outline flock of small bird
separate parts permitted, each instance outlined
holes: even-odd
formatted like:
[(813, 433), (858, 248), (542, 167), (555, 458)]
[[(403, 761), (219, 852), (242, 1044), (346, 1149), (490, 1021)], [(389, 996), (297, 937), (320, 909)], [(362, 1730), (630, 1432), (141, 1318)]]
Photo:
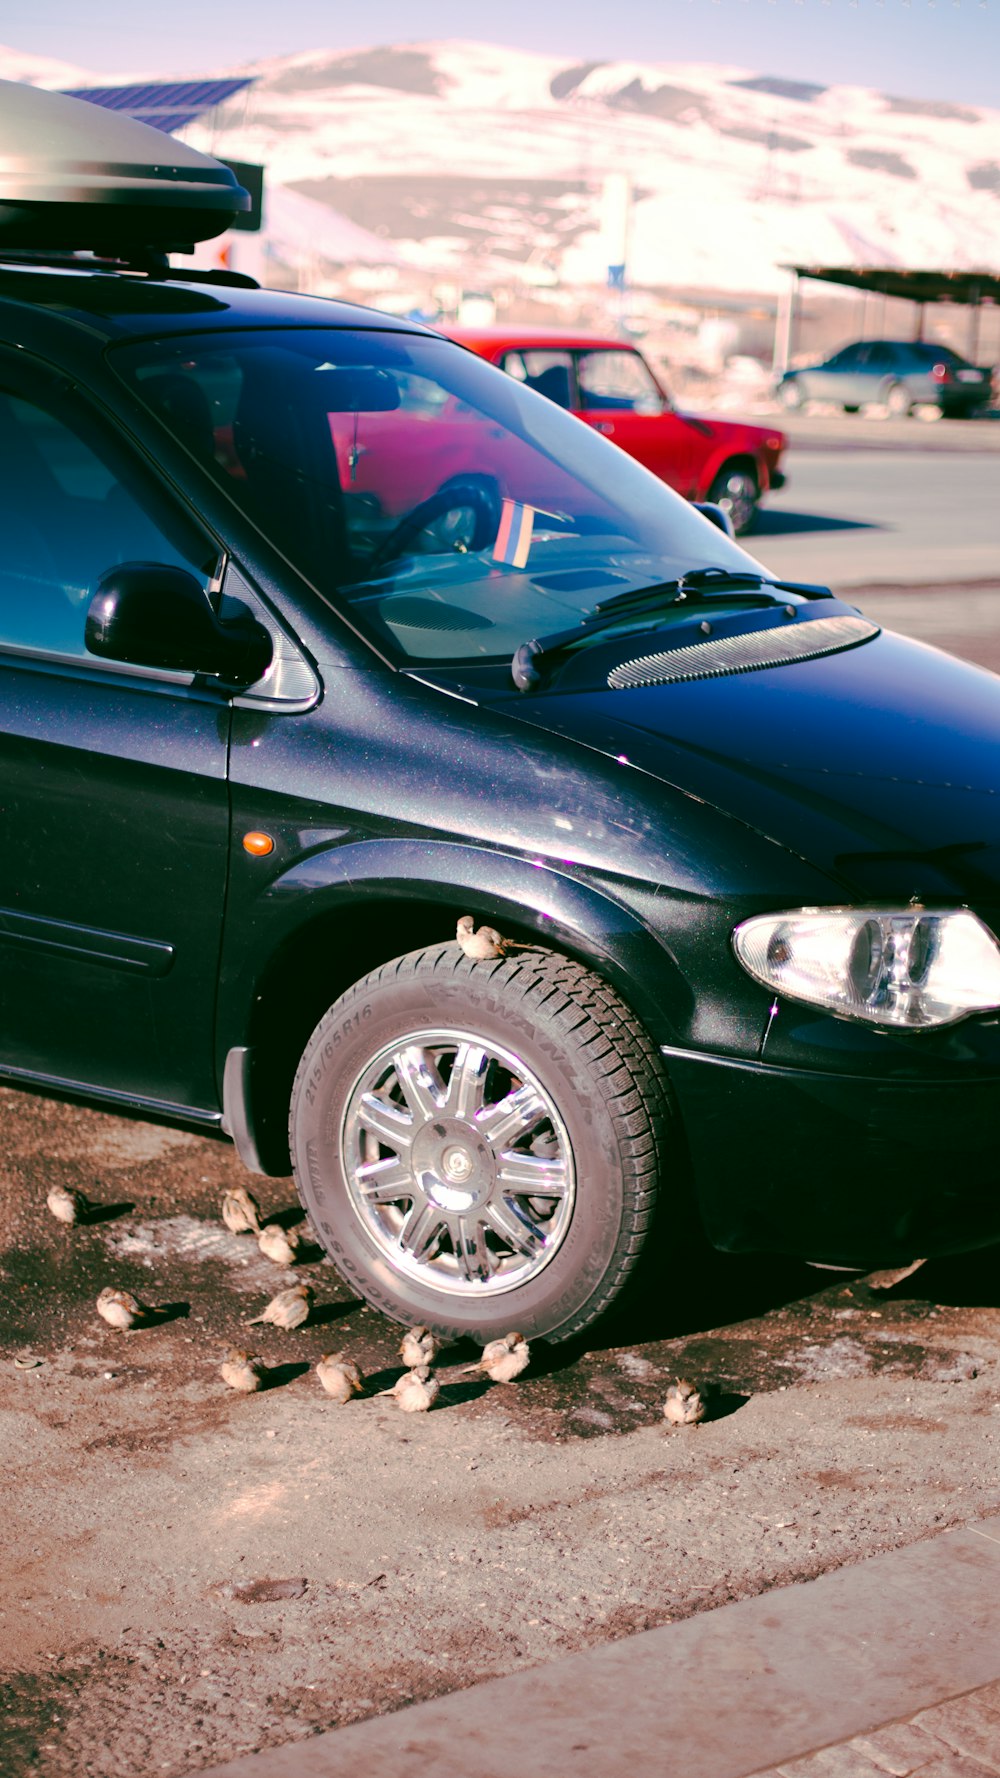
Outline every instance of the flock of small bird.
[[(406, 1413), (429, 1411), (438, 1399), (442, 1381), (433, 1368), (441, 1348), (435, 1334), (422, 1325), (406, 1331), (398, 1349), (406, 1370), (389, 1389), (371, 1391), (358, 1364), (344, 1351), (325, 1353), (314, 1367), (321, 1388), (333, 1401), (345, 1405), (359, 1395), (389, 1396)], [(229, 1232), (256, 1236), (260, 1252), (279, 1266), (292, 1266), (303, 1247), (297, 1232), (261, 1220), (260, 1205), (248, 1189), (237, 1185), (223, 1195), (221, 1218)], [(497, 1383), (511, 1383), (526, 1370), (530, 1361), (529, 1343), (519, 1332), (511, 1332), (486, 1344), (480, 1360), (453, 1373), (457, 1376), (480, 1374)], [(123, 1288), (107, 1285), (97, 1297), (97, 1315), (119, 1332), (156, 1324), (163, 1313)], [(252, 1317), (248, 1325), (270, 1325), (283, 1330), (295, 1330), (307, 1324), (316, 1298), (312, 1285), (300, 1282), (278, 1291), (259, 1315)], [(268, 1385), (269, 1368), (258, 1354), (235, 1347), (228, 1352), (218, 1372), (224, 1384), (238, 1393), (255, 1393)], [(53, 1216), (68, 1226), (86, 1222), (97, 1207), (82, 1192), (59, 1185), (48, 1192), (47, 1205)]]
[[(441, 1347), (432, 1330), (417, 1325), (405, 1333), (398, 1349), (406, 1370), (390, 1388), (371, 1391), (358, 1364), (344, 1351), (325, 1353), (314, 1366), (317, 1380), (330, 1399), (344, 1406), (358, 1396), (388, 1396), (405, 1413), (428, 1412), (439, 1398), (442, 1380), (434, 1367)], [(220, 1215), (227, 1229), (234, 1234), (255, 1236), (262, 1254), (278, 1266), (294, 1265), (303, 1248), (300, 1235), (273, 1222), (262, 1222), (259, 1203), (247, 1188), (237, 1185), (224, 1193)], [(453, 1371), (447, 1380), (477, 1373), (494, 1383), (509, 1384), (521, 1376), (530, 1364), (530, 1345), (521, 1333), (513, 1331), (487, 1343), (478, 1362)], [(279, 1291), (247, 1325), (268, 1325), (290, 1332), (308, 1324), (316, 1296), (311, 1284), (299, 1282)], [(123, 1288), (107, 1285), (97, 1297), (97, 1314), (112, 1328), (122, 1331), (155, 1324), (164, 1314)], [(219, 1375), (228, 1388), (244, 1395), (266, 1388), (270, 1372), (263, 1358), (247, 1349), (232, 1348), (221, 1365)], [(703, 1393), (687, 1379), (679, 1379), (668, 1389), (662, 1412), (669, 1427), (698, 1425), (706, 1418), (707, 1406)], [(67, 1226), (85, 1222), (97, 1207), (82, 1192), (59, 1185), (48, 1192), (47, 1204), (52, 1215)]]

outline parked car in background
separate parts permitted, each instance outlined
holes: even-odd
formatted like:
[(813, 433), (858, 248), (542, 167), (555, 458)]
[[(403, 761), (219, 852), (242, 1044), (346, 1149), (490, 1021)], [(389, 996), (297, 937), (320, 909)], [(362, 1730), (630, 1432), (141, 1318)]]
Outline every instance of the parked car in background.
[(810, 400), (834, 402), (851, 414), (868, 404), (880, 404), (895, 416), (906, 416), (918, 405), (935, 404), (943, 414), (964, 418), (991, 399), (992, 370), (974, 366), (949, 347), (929, 341), (864, 340), (848, 345), (820, 364), (787, 371), (778, 385), (778, 396), (788, 410), (800, 409)]
[(751, 530), (760, 498), (784, 485), (785, 476), (778, 466), (787, 440), (781, 430), (736, 421), (688, 414), (678, 410), (638, 349), (618, 339), (542, 328), (458, 328), (446, 330), (451, 337), (578, 416), (691, 501), (713, 501), (727, 512), (738, 535)]

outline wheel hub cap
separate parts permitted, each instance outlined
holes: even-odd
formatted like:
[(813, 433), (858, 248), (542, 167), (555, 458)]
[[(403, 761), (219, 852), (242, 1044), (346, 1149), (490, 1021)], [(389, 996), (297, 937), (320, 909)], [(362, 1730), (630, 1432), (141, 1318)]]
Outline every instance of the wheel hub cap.
[(471, 1124), (430, 1119), (417, 1131), (412, 1142), (411, 1161), (415, 1184), (421, 1188), (430, 1202), (447, 1211), (459, 1212), (472, 1209), (487, 1201), (496, 1184), (496, 1168), (489, 1148)]
[(448, 1177), (457, 1182), (465, 1181), (473, 1171), (474, 1162), (466, 1149), (456, 1147), (446, 1151), (443, 1160), (443, 1170)]
[(352, 1206), (391, 1268), (424, 1285), (454, 1295), (491, 1295), (521, 1286), (546, 1266), (567, 1236), (576, 1191), (573, 1156), (566, 1127), (550, 1094), (517, 1055), (462, 1031), (420, 1031), (381, 1049), (359, 1076), (348, 1099), (341, 1135), (342, 1160)]

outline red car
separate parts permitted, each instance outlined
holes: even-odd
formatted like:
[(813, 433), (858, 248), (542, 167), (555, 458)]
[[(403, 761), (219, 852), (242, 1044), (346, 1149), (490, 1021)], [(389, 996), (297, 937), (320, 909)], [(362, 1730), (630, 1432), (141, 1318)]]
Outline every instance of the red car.
[(682, 413), (676, 409), (638, 349), (617, 339), (551, 329), (514, 327), (448, 329), (448, 335), (570, 411), (623, 448), (674, 489), (693, 501), (715, 501), (728, 512), (737, 534), (751, 529), (760, 497), (786, 480), (778, 465), (787, 439), (779, 429)]

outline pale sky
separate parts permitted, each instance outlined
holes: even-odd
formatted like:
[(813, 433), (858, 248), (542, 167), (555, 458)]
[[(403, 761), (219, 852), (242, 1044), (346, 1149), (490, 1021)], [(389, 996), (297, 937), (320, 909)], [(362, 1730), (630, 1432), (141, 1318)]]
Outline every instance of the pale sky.
[(345, 0), (170, 0), (168, 5), (131, 0), (0, 0), (0, 45), (63, 60), (114, 79), (224, 74), (255, 60), (317, 50), (459, 37), (551, 52), (571, 62), (615, 59), (736, 63), (758, 72), (830, 84), (868, 85), (898, 96), (932, 98), (1000, 107), (1000, 0), (612, 0), (506, 0), (486, 5), (469, 0), (369, 0), (349, 5)]

